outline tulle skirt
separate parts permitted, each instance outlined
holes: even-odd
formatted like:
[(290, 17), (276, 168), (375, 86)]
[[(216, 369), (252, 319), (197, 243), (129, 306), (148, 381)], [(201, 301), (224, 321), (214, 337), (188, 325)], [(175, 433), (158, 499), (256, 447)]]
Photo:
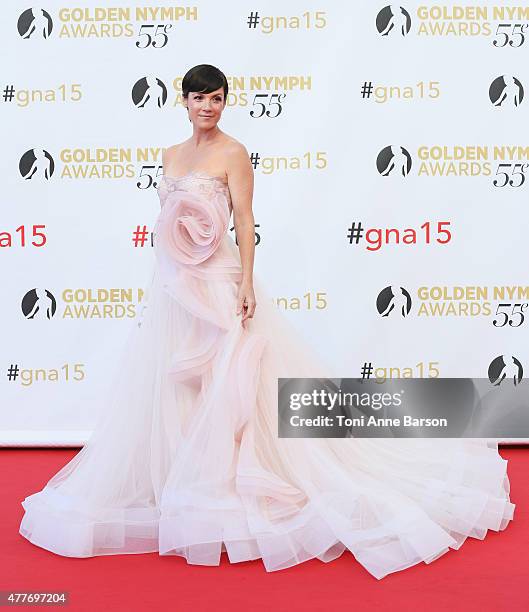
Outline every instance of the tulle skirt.
[[(421, 562), (429, 563), (451, 549), (458, 549), (468, 537), (483, 539), (489, 529), (502, 531), (513, 517), (515, 505), (510, 502), (506, 460), (499, 456), (497, 442), (487, 439), (279, 439), (277, 405), (278, 377), (331, 377), (331, 373), (277, 309), (258, 281), (253, 279), (258, 311), (244, 329), (236, 312), (237, 283), (228, 275), (214, 279), (182, 274), (169, 283), (157, 265), (147, 293), (147, 303), (140, 325), (133, 324), (125, 349), (117, 358), (113, 384), (102, 399), (101, 416), (90, 439), (76, 456), (48, 481), (42, 490), (25, 498), (20, 533), (34, 544), (60, 555), (74, 557), (156, 552), (183, 557), (191, 564), (218, 565), (225, 550), (231, 563), (261, 559), (267, 572), (284, 569), (314, 558), (328, 563), (347, 550), (377, 579)], [(237, 247), (227, 235), (220, 248), (237, 257)]]

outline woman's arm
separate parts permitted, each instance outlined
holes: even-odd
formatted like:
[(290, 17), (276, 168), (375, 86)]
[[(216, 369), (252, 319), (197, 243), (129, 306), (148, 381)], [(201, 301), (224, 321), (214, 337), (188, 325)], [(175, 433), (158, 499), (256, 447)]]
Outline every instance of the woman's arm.
[(253, 271), (255, 248), (255, 224), (252, 207), (254, 180), (253, 166), (246, 148), (240, 143), (233, 143), (227, 152), (227, 159), (228, 165), (227, 169), (228, 183), (232, 201), (235, 230), (240, 253), (242, 269), (242, 279), (238, 294), (237, 309), (237, 314), (243, 311), (242, 323), (248, 318), (252, 318), (254, 314), (256, 305), (253, 287)]

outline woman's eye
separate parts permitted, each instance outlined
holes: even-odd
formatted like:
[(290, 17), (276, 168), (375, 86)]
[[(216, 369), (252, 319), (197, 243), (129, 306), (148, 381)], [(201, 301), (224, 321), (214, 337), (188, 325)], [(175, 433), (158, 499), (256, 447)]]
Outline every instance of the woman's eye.
[[(215, 98), (215, 101), (220, 102), (222, 101), (221, 98)], [(203, 97), (201, 96), (195, 96), (194, 99), (200, 99)]]

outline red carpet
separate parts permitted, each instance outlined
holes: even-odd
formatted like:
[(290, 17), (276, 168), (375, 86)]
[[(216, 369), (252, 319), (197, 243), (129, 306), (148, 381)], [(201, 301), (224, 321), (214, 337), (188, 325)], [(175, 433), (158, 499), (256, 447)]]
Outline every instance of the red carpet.
[(67, 610), (115, 611), (164, 610), (268, 610), (371, 610), (376, 606), (396, 610), (465, 610), (529, 610), (529, 449), (512, 447), (499, 450), (503, 457), (509, 460), (508, 471), (511, 483), (511, 500), (517, 504), (513, 521), (503, 533), (489, 532), (484, 541), (469, 538), (459, 551), (452, 550), (429, 565), (422, 564), (388, 576), (380, 581), (371, 576), (348, 552), (329, 564), (312, 560), (293, 568), (267, 574), (260, 560), (231, 565), (224, 553), (221, 567), (191, 566), (182, 557), (161, 557), (155, 554), (110, 556), (85, 559), (64, 558), (34, 546), (17, 532), (23, 511), (20, 502), (24, 497), (42, 488), (49, 478), (75, 454), (77, 450), (0, 450), (1, 495), (2, 519), (1, 523), (0, 591), (68, 591), (70, 600)]

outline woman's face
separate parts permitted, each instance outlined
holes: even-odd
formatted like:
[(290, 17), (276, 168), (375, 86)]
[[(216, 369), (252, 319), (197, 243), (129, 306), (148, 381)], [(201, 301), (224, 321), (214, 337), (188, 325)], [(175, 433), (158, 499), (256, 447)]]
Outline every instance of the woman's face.
[(189, 110), (189, 117), (194, 125), (206, 129), (215, 126), (220, 119), (225, 105), (223, 88), (222, 87), (210, 93), (189, 92), (187, 100), (187, 107)]

